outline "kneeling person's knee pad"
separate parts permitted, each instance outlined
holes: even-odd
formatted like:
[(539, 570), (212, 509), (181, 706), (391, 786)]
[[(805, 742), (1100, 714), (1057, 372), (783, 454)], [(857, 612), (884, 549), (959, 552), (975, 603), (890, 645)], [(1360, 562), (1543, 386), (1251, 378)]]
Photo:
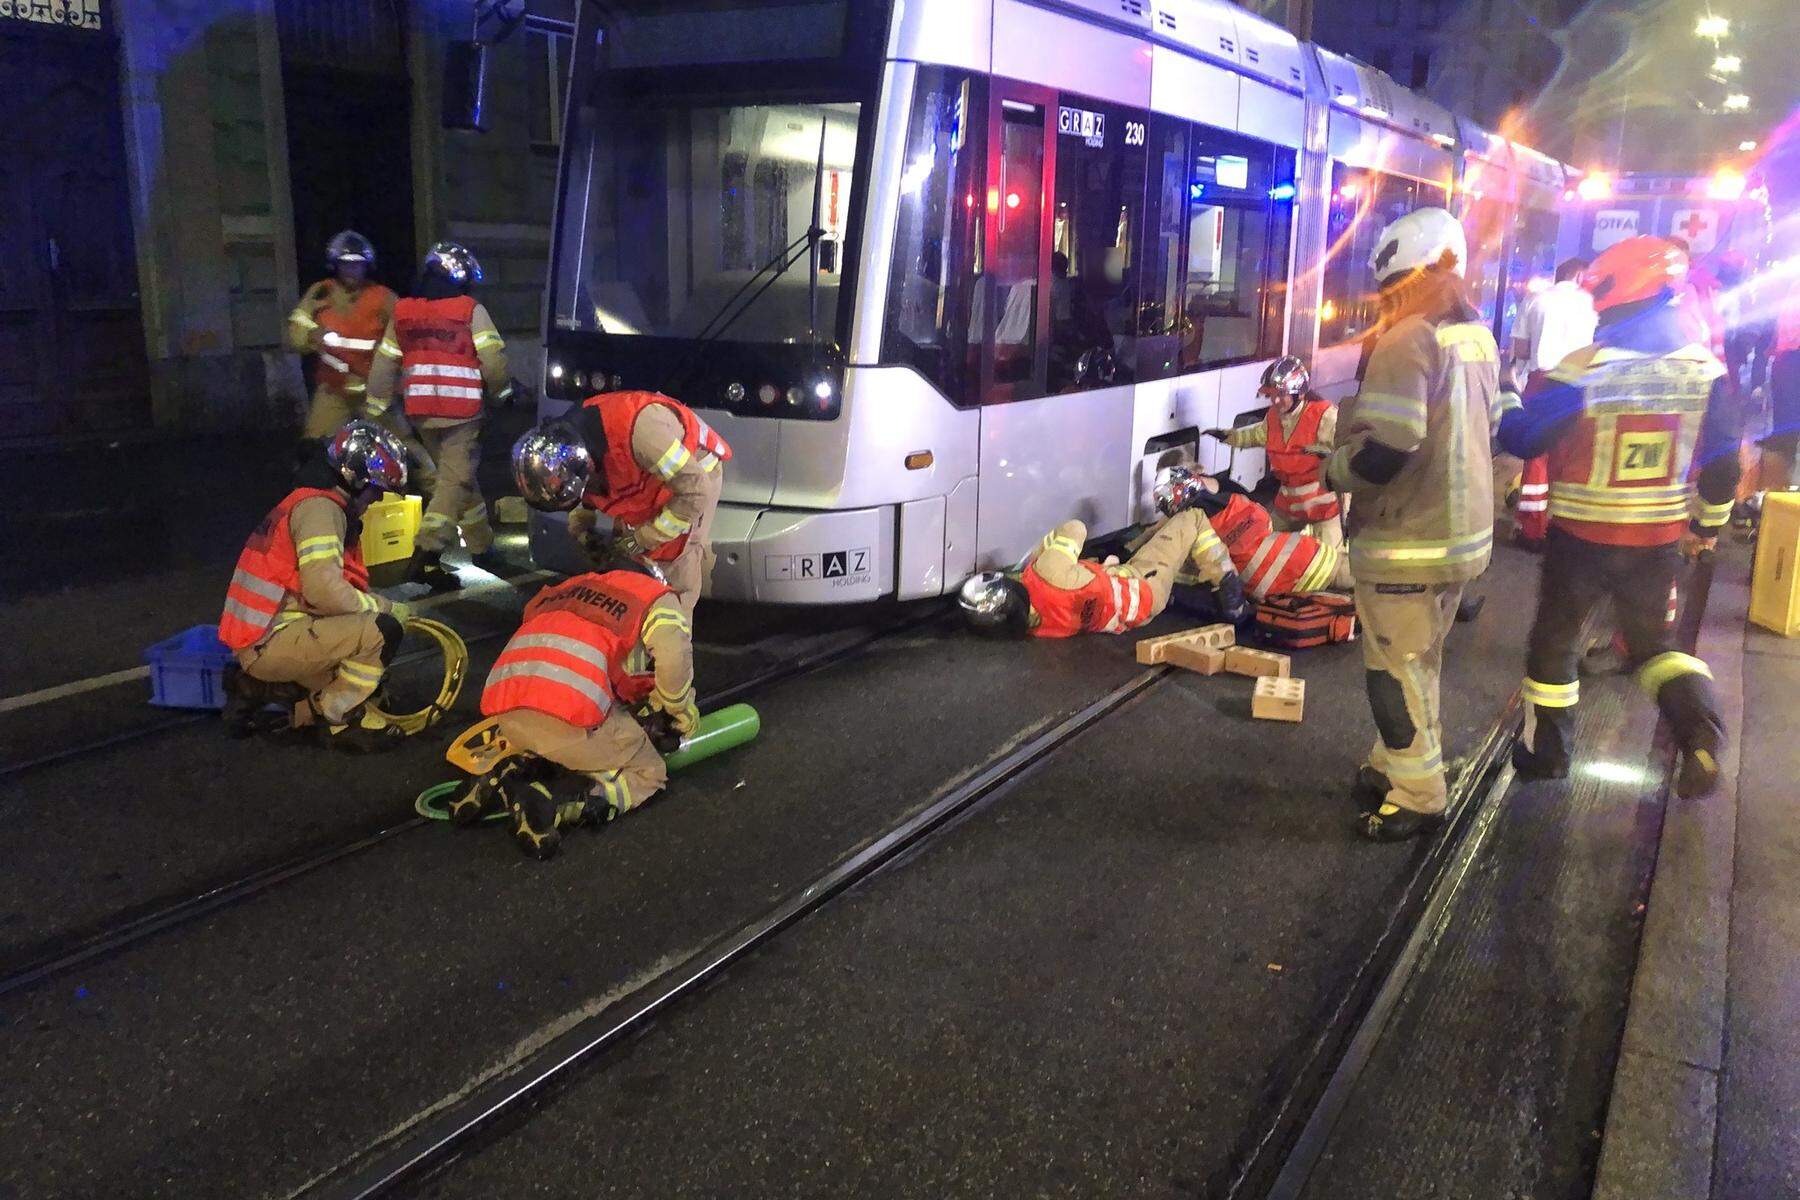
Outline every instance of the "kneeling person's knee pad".
[(1366, 681), (1373, 716), (1384, 745), (1393, 750), (1404, 750), (1412, 744), (1418, 733), (1408, 710), (1403, 687), (1398, 679), (1383, 670), (1367, 670)]

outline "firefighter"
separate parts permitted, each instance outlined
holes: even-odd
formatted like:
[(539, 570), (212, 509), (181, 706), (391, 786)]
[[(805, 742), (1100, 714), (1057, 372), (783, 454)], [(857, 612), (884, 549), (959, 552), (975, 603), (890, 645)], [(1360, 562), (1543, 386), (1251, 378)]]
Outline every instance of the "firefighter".
[(556, 853), (562, 828), (614, 818), (644, 803), (667, 782), (666, 764), (632, 710), (641, 705), (666, 715), (675, 732), (685, 735), (697, 729), (690, 623), (672, 588), (649, 571), (616, 557), (614, 569), (584, 574), (539, 592), (523, 611), (523, 622), (490, 671), (481, 702), (482, 715), (498, 718), (500, 732), (511, 747), (525, 753), (504, 760), (463, 794), (452, 807), (452, 819), (468, 824), (503, 803), (512, 811), (514, 838), (525, 853), (542, 860)]
[(1177, 512), (1154, 531), (1126, 563), (1081, 559), (1088, 530), (1078, 519), (1062, 523), (1042, 540), (1019, 573), (981, 572), (964, 583), (958, 600), (966, 622), (974, 632), (990, 636), (1060, 638), (1086, 632), (1122, 633), (1149, 623), (1167, 607), (1179, 574), (1189, 567), (1202, 583), (1213, 588), (1219, 610), (1234, 623), (1249, 613), (1242, 582), (1204, 514), (1195, 508)]
[(1297, 530), (1279, 531), (1269, 512), (1240, 489), (1184, 465), (1164, 470), (1155, 487), (1155, 501), (1159, 512), (1168, 515), (1191, 508), (1203, 512), (1243, 581), (1244, 590), (1251, 599), (1260, 600), (1276, 595), (1351, 589), (1352, 582), (1342, 541), (1331, 542)]
[(644, 555), (660, 567), (689, 619), (712, 571), (711, 529), (723, 486), (724, 463), (732, 457), (731, 447), (696, 414), (672, 398), (649, 391), (620, 391), (591, 396), (565, 420), (545, 423), (522, 437), (513, 449), (514, 478), (524, 499), (542, 512), (569, 511), (569, 534), (586, 543), (600, 513), (610, 517), (623, 554)]
[(353, 230), (344, 230), (331, 237), (326, 249), (326, 263), (331, 276), (309, 287), (287, 318), (287, 343), (294, 352), (316, 356), (314, 390), (302, 435), (311, 441), (328, 437), (352, 419), (363, 415), (367, 382), (376, 347), (391, 318), (396, 298), (392, 291), (368, 278), (375, 265), (375, 250), (367, 238)]
[(1596, 603), (1609, 597), (1640, 685), (1657, 700), (1683, 751), (1676, 792), (1685, 798), (1706, 793), (1716, 781), (1724, 731), (1706, 663), (1674, 648), (1666, 612), (1682, 554), (1709, 549), (1729, 516), (1739, 474), (1737, 409), (1722, 365), (1707, 345), (1691, 341), (1682, 313), (1687, 257), (1669, 240), (1642, 236), (1622, 240), (1599, 255), (1582, 278), (1600, 313), (1598, 340), (1528, 386), (1522, 402), (1502, 417), (1499, 440), (1522, 459), (1543, 453), (1549, 457), (1551, 519), (1523, 690), (1531, 709), (1513, 764), (1525, 778), (1561, 778), (1570, 769), (1581, 626)]
[(1349, 557), (1364, 652), (1368, 694), (1378, 734), (1354, 789), (1363, 836), (1388, 842), (1430, 831), (1441, 824), (1447, 796), (1439, 706), (1439, 681), (1445, 635), (1456, 615), (1465, 583), (1483, 573), (1491, 554), (1493, 512), (1490, 440), (1499, 384), (1499, 349), (1469, 298), (1462, 278), (1468, 256), (1465, 233), (1452, 214), (1430, 206), (1404, 215), (1382, 230), (1369, 264), (1379, 287), (1381, 322), (1360, 389), (1340, 407), (1336, 445), (1326, 467), (1326, 485), (1348, 494)]
[[(219, 624), (219, 637), (237, 658), (225, 675), (227, 728), (236, 736), (285, 728), (309, 728), (331, 748), (356, 753), (388, 751), (402, 739), (402, 732), (367, 705), (401, 641), (404, 608), (370, 592), (356, 536), (360, 515), (384, 492), (399, 492), (406, 484), (405, 452), (391, 434), (365, 421), (350, 422), (302, 467), (294, 489), (261, 522), (238, 559)], [(265, 711), (270, 705), (292, 710), (271, 723)]]
[(438, 242), (425, 257), (411, 295), (398, 301), (379, 345), (368, 385), (368, 407), (375, 416), (387, 416), (397, 388), (401, 395), (404, 423), (414, 429), (436, 466), (436, 480), (417, 535), (411, 577), (436, 591), (460, 588), (460, 580), (440, 559), (461, 538), (475, 564), (490, 568), (494, 534), (476, 477), (484, 393), (499, 402), (508, 401), (513, 391), (501, 337), (487, 311), (468, 291), (484, 277), (472, 252), (455, 243)]
[(1270, 405), (1264, 421), (1234, 429), (1209, 429), (1203, 433), (1237, 449), (1265, 447), (1269, 470), (1279, 485), (1274, 501), (1274, 529), (1285, 532), (1304, 530), (1319, 541), (1334, 546), (1343, 545), (1339, 498), (1323, 481), (1324, 466), (1334, 443), (1338, 412), (1335, 405), (1310, 390), (1310, 371), (1299, 357), (1285, 356), (1272, 363), (1263, 373), (1257, 395)]

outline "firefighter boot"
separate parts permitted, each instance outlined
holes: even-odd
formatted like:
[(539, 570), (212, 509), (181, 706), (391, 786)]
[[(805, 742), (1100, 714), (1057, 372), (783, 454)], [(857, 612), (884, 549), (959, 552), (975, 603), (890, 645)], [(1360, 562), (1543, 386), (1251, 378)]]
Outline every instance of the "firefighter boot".
[[(316, 727), (324, 745), (335, 751), (351, 754), (370, 754), (383, 753), (396, 749), (405, 737), (403, 731), (365, 704), (360, 704), (348, 711), (342, 724), (319, 723)], [(316, 700), (313, 706), (317, 712)]]
[(1370, 765), (1365, 764), (1359, 767), (1352, 789), (1352, 799), (1359, 814), (1373, 813), (1381, 807), (1391, 786), (1387, 776)]
[(1358, 830), (1366, 839), (1378, 842), (1396, 842), (1433, 832), (1442, 826), (1445, 818), (1443, 813), (1425, 813), (1412, 810), (1384, 801), (1374, 811), (1362, 813), (1358, 821)]
[(408, 581), (423, 583), (434, 593), (459, 590), (463, 583), (454, 570), (443, 565), (440, 551), (416, 550), (410, 565)]
[(222, 681), (226, 702), (221, 715), (228, 735), (234, 738), (245, 738), (257, 733), (278, 731), (291, 726), (293, 705), (305, 697), (305, 690), (295, 684), (263, 681), (247, 674), (234, 662), (225, 668)]
[(1525, 728), (1512, 750), (1511, 761), (1518, 778), (1524, 781), (1562, 779), (1568, 776), (1571, 766), (1570, 733), (1564, 714), (1571, 713), (1571, 709), (1554, 710), (1554, 715), (1547, 715), (1547, 710), (1534, 705), (1528, 711)]
[[(1673, 729), (1681, 749), (1675, 782), (1676, 795), (1684, 800), (1698, 798), (1714, 791), (1720, 775), (1725, 736), (1710, 675), (1691, 670), (1675, 676), (1661, 685), (1656, 694), (1658, 706)], [(1682, 655), (1676, 657), (1684, 661), (1699, 662)]]
[(452, 798), (446, 809), (451, 823), (461, 826), (473, 826), (488, 816), (505, 810), (504, 789), (508, 779), (517, 774), (525, 765), (525, 757), (516, 755), (503, 760), (486, 773), (472, 781), (469, 786)]
[(548, 784), (537, 780), (525, 781), (516, 776), (508, 781), (503, 791), (508, 807), (514, 817), (513, 836), (521, 851), (541, 862), (554, 857), (560, 844), (559, 817), (557, 798)]

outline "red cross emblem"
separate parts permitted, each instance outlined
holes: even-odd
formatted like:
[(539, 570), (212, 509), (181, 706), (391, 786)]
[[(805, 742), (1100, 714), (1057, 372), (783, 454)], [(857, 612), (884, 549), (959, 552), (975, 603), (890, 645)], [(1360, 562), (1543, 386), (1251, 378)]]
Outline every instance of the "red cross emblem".
[(1690, 211), (1680, 226), (1680, 230), (1689, 242), (1693, 242), (1710, 228), (1710, 222), (1703, 217), (1698, 211)]

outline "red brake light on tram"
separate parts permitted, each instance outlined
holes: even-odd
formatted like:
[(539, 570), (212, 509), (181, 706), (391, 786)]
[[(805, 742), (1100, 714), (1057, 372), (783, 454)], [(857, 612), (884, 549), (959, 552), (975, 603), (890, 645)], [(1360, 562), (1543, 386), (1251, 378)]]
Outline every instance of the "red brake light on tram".
[(1022, 202), (1020, 194), (1016, 192), (1009, 192), (1006, 196), (1006, 205), (1008, 209), (1017, 209)]

